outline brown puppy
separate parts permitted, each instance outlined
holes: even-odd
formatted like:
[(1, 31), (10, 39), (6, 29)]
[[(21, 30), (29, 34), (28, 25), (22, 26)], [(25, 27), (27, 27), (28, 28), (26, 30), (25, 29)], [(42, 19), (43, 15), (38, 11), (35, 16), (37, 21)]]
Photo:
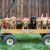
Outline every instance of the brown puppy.
[(10, 18), (6, 17), (5, 19), (4, 17), (5, 27), (7, 29), (9, 29), (10, 25), (9, 26)]
[(10, 29), (16, 29), (16, 18), (17, 17), (14, 16), (10, 17)]
[(29, 28), (28, 24), (29, 26), (30, 20), (29, 18), (24, 18), (22, 21), (23, 24), (22, 29), (28, 29)]
[(36, 20), (36, 27), (37, 29), (41, 29), (41, 18), (39, 16)]

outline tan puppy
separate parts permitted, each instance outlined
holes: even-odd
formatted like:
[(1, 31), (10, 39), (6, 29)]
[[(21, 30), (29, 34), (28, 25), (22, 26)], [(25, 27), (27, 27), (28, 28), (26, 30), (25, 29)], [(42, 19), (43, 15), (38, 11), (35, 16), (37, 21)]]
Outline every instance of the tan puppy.
[(44, 29), (48, 28), (47, 25), (48, 20), (47, 13), (45, 17), (43, 15), (45, 14), (42, 14), (41, 18), (42, 22), (42, 27), (43, 29), (46, 28)]
[(4, 17), (5, 27), (5, 28), (9, 29), (10, 25), (9, 26), (10, 18), (6, 17), (5, 19)]
[(16, 29), (16, 18), (17, 17), (14, 16), (10, 17), (10, 29)]
[(22, 28), (24, 29), (28, 29), (29, 28), (28, 24), (29, 26), (30, 20), (29, 18), (24, 18), (22, 21), (23, 25)]
[(48, 27), (50, 30), (50, 17), (48, 17)]
[(39, 16), (36, 20), (36, 27), (37, 29), (41, 29), (41, 18)]

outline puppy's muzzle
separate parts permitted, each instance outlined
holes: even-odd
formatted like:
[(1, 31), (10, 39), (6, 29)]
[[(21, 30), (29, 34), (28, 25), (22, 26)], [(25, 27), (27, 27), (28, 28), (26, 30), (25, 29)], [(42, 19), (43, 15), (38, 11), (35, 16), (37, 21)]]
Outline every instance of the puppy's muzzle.
[(47, 26), (47, 22), (43, 22), (42, 24), (44, 28), (45, 27)]

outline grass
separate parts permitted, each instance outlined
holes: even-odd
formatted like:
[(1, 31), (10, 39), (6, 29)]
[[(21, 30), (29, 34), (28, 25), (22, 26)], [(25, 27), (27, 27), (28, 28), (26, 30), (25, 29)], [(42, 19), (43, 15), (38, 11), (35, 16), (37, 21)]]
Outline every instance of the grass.
[(29, 35), (24, 34), (20, 34), (20, 36), (18, 33), (17, 35), (13, 35), (17, 38), (17, 43), (11, 46), (9, 46), (5, 44), (1, 41), (0, 42), (0, 50), (50, 50), (50, 46), (48, 46), (44, 45), (41, 41), (41, 36), (40, 35), (28, 34)]

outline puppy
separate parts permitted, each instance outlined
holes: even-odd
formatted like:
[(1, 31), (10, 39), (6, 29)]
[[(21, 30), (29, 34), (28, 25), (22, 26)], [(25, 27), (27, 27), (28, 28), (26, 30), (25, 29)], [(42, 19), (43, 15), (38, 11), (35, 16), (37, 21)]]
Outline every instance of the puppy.
[(6, 17), (5, 19), (4, 17), (5, 28), (8, 29), (9, 29), (10, 25), (9, 26), (10, 18)]
[(36, 20), (36, 27), (37, 29), (41, 29), (41, 18), (39, 16)]
[(48, 28), (47, 25), (48, 20), (47, 13), (45, 17), (43, 13), (41, 17), (42, 23), (42, 29), (44, 29)]
[(30, 21), (29, 18), (24, 18), (22, 21), (23, 24), (21, 25), (23, 25), (22, 28), (23, 29), (29, 29), (29, 25)]
[(50, 17), (48, 17), (48, 29), (50, 29)]
[(22, 19), (21, 18), (17, 18), (16, 25), (17, 30), (18, 29), (22, 29)]
[(31, 29), (36, 29), (36, 17), (35, 16), (31, 16), (30, 21), (30, 25)]
[(16, 29), (16, 18), (17, 17), (14, 16), (10, 17), (10, 29)]

